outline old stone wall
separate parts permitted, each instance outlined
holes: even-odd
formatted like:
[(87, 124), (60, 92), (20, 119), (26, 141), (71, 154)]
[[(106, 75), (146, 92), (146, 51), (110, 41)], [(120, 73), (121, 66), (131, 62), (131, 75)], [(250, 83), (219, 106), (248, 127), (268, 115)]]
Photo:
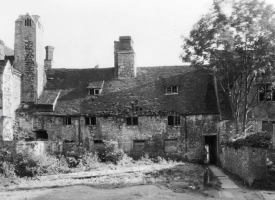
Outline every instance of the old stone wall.
[(43, 130), (47, 131), (49, 141), (63, 141), (74, 142), (90, 149), (94, 149), (94, 140), (114, 140), (118, 142), (119, 147), (128, 153), (132, 153), (134, 151), (134, 141), (146, 141), (146, 144), (153, 144), (156, 139), (161, 143), (158, 148), (161, 150), (169, 149), (169, 152), (173, 151), (181, 154), (182, 156), (187, 155), (189, 159), (198, 161), (203, 160), (204, 152), (204, 135), (217, 135), (217, 128), (216, 123), (219, 117), (216, 115), (180, 116), (181, 124), (176, 126), (174, 125), (168, 125), (168, 116), (138, 116), (138, 125), (127, 125), (127, 118), (123, 117), (96, 117), (96, 125), (85, 125), (85, 117), (71, 117), (71, 125), (64, 125), (64, 117), (60, 116), (34, 116), (23, 113), (18, 114), (17, 121), (21, 131), (24, 131), (36, 138), (35, 131)]
[(38, 21), (36, 24), (36, 54), (37, 72), (37, 78), (36, 76), (37, 82), (37, 97), (40, 98), (38, 97), (42, 94), (44, 86), (44, 57), (45, 59), (44, 53), (43, 32), (43, 28), (40, 22)]
[[(64, 117), (46, 116), (35, 116), (33, 120), (33, 130), (46, 130), (50, 141), (71, 141), (79, 143), (80, 142), (79, 125), (79, 117), (71, 117), (71, 125), (64, 125), (63, 123)], [(35, 133), (34, 136), (35, 138)]]
[(41, 22), (32, 22), (32, 26), (25, 26), (24, 24), (25, 16), (21, 16), (16, 20), (15, 29), (15, 40), (14, 49), (15, 57), (14, 66), (22, 71), (24, 75), (22, 82), (22, 101), (27, 102), (34, 102), (38, 96), (42, 93), (44, 81), (44, 60), (43, 33), (43, 29), (40, 24), (40, 28), (37, 24)]
[(52, 141), (0, 141), (0, 149), (2, 149), (4, 148), (12, 152), (19, 153), (31, 153), (37, 155), (48, 154), (52, 154), (57, 153), (62, 151), (62, 144), (58, 143), (60, 142)]
[(118, 77), (121, 78), (127, 78), (134, 77), (136, 76), (135, 59), (135, 53), (133, 52), (126, 53), (124, 52), (118, 52)]
[(245, 181), (250, 185), (256, 180), (266, 180), (266, 162), (267, 154), (268, 150), (264, 149), (243, 147), (237, 150), (233, 148), (227, 147), (223, 147), (220, 156), (221, 162), (221, 166), (225, 169), (237, 175)]
[(11, 66), (9, 62), (8, 62), (5, 67), (1, 76), (0, 90), (1, 90), (0, 94), (1, 104), (1, 114), (0, 125), (1, 129), (0, 132), (1, 140), (10, 141), (8, 140), (13, 140), (13, 125), (15, 117), (15, 110), (19, 107), (20, 103), (21, 95), (21, 84), (20, 79), (21, 81), (21, 76), (18, 74), (12, 72)]
[(217, 135), (217, 123), (219, 120), (219, 116), (217, 115), (195, 115), (193, 116), (187, 116), (186, 119), (186, 128), (183, 128), (183, 131), (187, 131), (186, 138), (187, 142), (187, 146), (186, 147), (188, 155), (191, 159), (199, 161), (203, 161), (204, 157), (205, 149), (204, 150), (205, 140), (205, 136)]

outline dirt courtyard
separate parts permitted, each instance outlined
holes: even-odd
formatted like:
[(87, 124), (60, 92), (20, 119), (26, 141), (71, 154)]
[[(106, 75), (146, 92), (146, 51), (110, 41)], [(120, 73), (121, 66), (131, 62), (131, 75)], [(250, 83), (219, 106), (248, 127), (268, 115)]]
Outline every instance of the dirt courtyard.
[(184, 199), (188, 200), (201, 199), (209, 199), (199, 194), (193, 193), (178, 193), (166, 187), (158, 185), (142, 185), (136, 186), (122, 188), (108, 189), (101, 189), (95, 188), (88, 186), (73, 186), (61, 188), (46, 189), (38, 190), (24, 191), (6, 192), (1, 194), (0, 197), (1, 200), (65, 200), (63, 199), (70, 200), (129, 200), (143, 199), (154, 200), (180, 200)]

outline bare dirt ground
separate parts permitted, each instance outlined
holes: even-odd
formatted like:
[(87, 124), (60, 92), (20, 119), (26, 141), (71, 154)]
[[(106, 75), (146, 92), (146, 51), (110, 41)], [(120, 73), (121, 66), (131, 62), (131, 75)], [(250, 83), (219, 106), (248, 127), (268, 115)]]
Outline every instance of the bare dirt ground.
[(51, 189), (30, 191), (19, 191), (13, 194), (8, 195), (0, 197), (3, 200), (57, 200), (85, 200), (119, 200), (134, 200), (138, 199), (159, 200), (163, 200), (167, 199), (172, 200), (188, 199), (192, 200), (196, 199), (200, 200), (206, 198), (199, 194), (193, 193), (178, 193), (165, 187), (154, 185), (142, 185), (138, 186), (135, 186), (123, 188), (109, 189), (99, 189), (88, 186), (73, 186), (62, 188)]
[[(254, 200), (263, 199), (270, 200), (263, 197), (262, 193), (256, 190), (251, 190), (242, 188), (227, 190), (220, 188), (220, 184), (215, 177), (210, 178), (210, 182), (206, 187), (204, 184), (204, 167), (192, 164), (186, 164), (182, 165), (177, 165), (171, 168), (149, 172), (135, 172), (96, 177), (87, 179), (61, 180), (55, 185), (51, 185), (51, 188), (37, 189), (4, 191), (0, 193), (0, 200), (75, 200), (134, 200), (139, 199), (158, 200), (167, 199), (171, 200), (186, 199), (194, 200), (207, 199), (219, 199), (224, 200), (228, 199), (241, 200)], [(70, 185), (62, 186), (61, 182), (65, 182), (70, 180)]]

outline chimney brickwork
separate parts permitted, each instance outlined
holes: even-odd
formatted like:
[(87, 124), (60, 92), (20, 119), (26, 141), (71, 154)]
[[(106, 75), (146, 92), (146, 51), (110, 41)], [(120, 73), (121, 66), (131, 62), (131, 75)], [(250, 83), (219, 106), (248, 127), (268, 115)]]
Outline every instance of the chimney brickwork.
[(44, 66), (45, 70), (51, 69), (53, 65), (53, 57), (54, 47), (50, 46), (47, 46), (45, 47), (46, 51), (46, 59), (44, 61)]
[(115, 77), (120, 78), (131, 78), (136, 76), (135, 57), (135, 53), (133, 47), (133, 42), (131, 37), (129, 36), (121, 36), (120, 38), (119, 36), (119, 41), (115, 41), (114, 44), (114, 55), (115, 73)]

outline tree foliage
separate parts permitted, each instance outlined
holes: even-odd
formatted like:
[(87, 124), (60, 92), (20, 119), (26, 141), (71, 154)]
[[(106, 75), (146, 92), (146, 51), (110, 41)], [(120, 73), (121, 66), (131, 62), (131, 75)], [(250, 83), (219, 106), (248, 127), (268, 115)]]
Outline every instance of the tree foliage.
[(271, 83), (273, 79), (272, 73), (274, 69), (275, 37), (275, 11), (271, 5), (267, 5), (264, 1), (256, 0), (215, 0), (212, 7), (209, 12), (200, 19), (194, 26), (189, 37), (183, 38), (183, 43), (182, 47), (184, 51), (181, 57), (184, 62), (189, 62), (198, 67), (204, 67), (210, 69), (215, 76), (219, 86), (226, 95), (229, 101), (236, 124), (236, 128), (238, 133), (238, 125), (242, 123), (242, 131), (246, 131), (247, 118), (250, 111), (259, 104), (257, 92), (252, 93), (253, 88), (258, 90), (264, 83)]

